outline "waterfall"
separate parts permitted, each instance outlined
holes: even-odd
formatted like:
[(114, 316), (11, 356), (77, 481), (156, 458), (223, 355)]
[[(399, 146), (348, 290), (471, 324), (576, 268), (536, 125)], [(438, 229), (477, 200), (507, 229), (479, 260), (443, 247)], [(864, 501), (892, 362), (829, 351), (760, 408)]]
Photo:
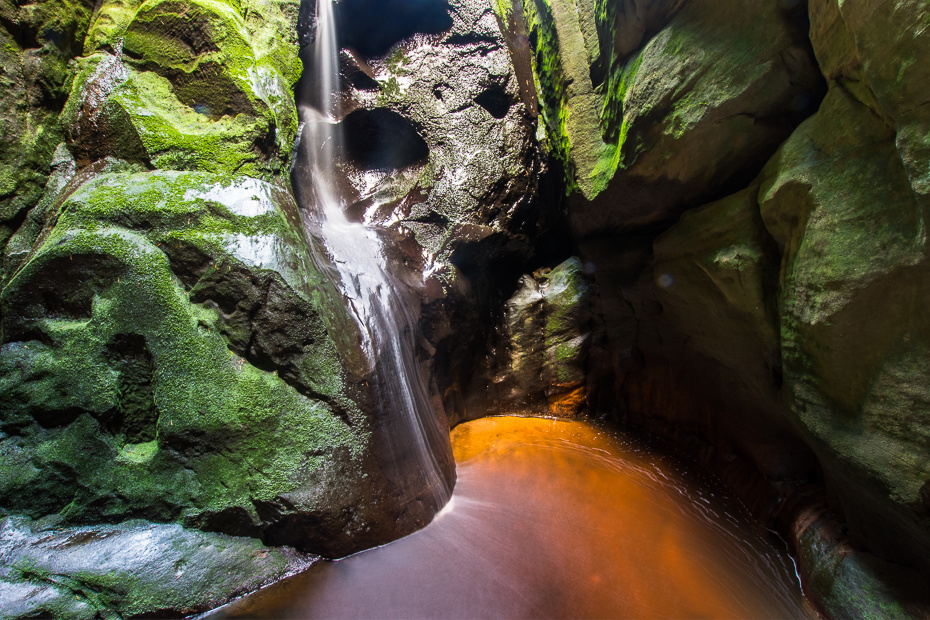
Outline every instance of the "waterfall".
[[(340, 288), (362, 335), (362, 345), (371, 368), (371, 390), (393, 471), (385, 472), (400, 489), (405, 499), (411, 501), (421, 496), (426, 487), (434, 513), (451, 498), (452, 486), (436, 458), (436, 450), (449, 449), (448, 430), (439, 423), (431, 405), (425, 378), (415, 356), (419, 299), (391, 273), (381, 234), (377, 228), (349, 221), (344, 212), (345, 203), (340, 195), (338, 170), (336, 164), (342, 142), (336, 101), (340, 93), (339, 56), (332, 0), (317, 0), (317, 27), (311, 66), (311, 86), (314, 90), (313, 106), (302, 106), (301, 113), (305, 128), (302, 141), (309, 177), (316, 231), (339, 275)], [(298, 179), (306, 187), (308, 179)]]

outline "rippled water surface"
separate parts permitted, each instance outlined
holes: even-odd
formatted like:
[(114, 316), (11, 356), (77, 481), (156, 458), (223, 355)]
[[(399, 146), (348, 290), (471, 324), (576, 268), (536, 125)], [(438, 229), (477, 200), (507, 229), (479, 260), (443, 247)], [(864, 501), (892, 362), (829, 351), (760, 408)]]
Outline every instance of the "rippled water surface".
[(791, 560), (751, 524), (747, 516), (710, 481), (702, 482), (672, 461), (641, 446), (633, 437), (604, 431), (585, 423), (523, 418), (490, 418), (463, 424), (454, 430), (452, 437), (459, 477), (451, 502), (427, 528), (400, 541), (335, 562), (327, 562), (215, 612), (214, 618), (813, 618), (817, 617), (802, 597)]

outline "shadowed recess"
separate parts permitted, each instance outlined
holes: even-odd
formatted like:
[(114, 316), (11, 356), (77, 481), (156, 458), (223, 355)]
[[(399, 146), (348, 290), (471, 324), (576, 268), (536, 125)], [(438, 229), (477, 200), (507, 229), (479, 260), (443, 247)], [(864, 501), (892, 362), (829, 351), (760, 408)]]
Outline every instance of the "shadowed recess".
[(475, 102), (487, 111), (493, 117), (497, 119), (501, 119), (505, 117), (512, 106), (513, 102), (509, 96), (500, 88), (491, 88), (481, 93), (475, 98)]
[(357, 110), (346, 117), (341, 124), (344, 133), (346, 158), (359, 167), (367, 170), (400, 169), (425, 160), (429, 154), (428, 146), (409, 120), (392, 111), (383, 109)]
[(451, 28), (452, 24), (448, 3), (444, 0), (343, 0), (335, 6), (335, 16), (340, 47), (353, 49), (365, 57), (371, 58), (383, 56), (396, 44), (418, 33), (427, 34), (439, 34)]

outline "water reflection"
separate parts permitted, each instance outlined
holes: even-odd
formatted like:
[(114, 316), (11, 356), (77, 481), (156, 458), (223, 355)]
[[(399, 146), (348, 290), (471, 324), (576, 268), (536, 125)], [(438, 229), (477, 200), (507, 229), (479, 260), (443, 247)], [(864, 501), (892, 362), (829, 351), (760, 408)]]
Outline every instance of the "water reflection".
[(815, 618), (801, 594), (790, 558), (770, 544), (739, 509), (708, 482), (703, 483), (676, 464), (639, 445), (629, 437), (604, 432), (586, 423), (514, 418), (488, 418), (458, 426), (452, 436), (459, 478), (452, 500), (427, 528), (395, 543), (336, 562), (325, 563), (219, 611), (218, 618)]

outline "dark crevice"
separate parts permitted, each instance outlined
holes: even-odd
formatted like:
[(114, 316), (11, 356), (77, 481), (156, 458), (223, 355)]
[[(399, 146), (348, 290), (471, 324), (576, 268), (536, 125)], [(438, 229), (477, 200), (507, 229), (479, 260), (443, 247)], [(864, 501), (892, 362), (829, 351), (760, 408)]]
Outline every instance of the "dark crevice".
[(67, 426), (76, 420), (85, 411), (76, 407), (57, 410), (41, 409), (34, 409), (33, 416), (38, 424), (44, 428), (49, 429)]
[(481, 45), (489, 46), (489, 50), (493, 50), (499, 48), (500, 44), (497, 39), (472, 33), (466, 34), (455, 34), (448, 37), (444, 42), (448, 45), (460, 46)]
[[(350, 54), (342, 54), (340, 57), (340, 77), (343, 83), (350, 85), (357, 90), (362, 91), (377, 91), (381, 88), (379, 83), (368, 72), (372, 71), (368, 68), (363, 69), (364, 61), (360, 59), (354, 59)], [(304, 92), (300, 90), (297, 92)]]
[(484, 91), (475, 98), (475, 103), (482, 107), (493, 117), (500, 120), (506, 116), (513, 104), (512, 98), (501, 89), (496, 87)]
[(353, 49), (366, 58), (381, 57), (398, 43), (417, 34), (440, 34), (452, 27), (452, 19), (449, 13), (450, 8), (446, 0), (343, 0), (335, 6), (335, 17), (340, 47)]
[(118, 383), (119, 399), (118, 411), (101, 419), (101, 424), (115, 435), (124, 435), (126, 443), (140, 443), (152, 441), (156, 438), (156, 431), (159, 414), (154, 400), (153, 363), (145, 338), (137, 334), (120, 334), (113, 338), (107, 346), (107, 357), (109, 362), (119, 373)]
[(401, 169), (426, 160), (429, 154), (429, 148), (412, 123), (398, 113), (382, 108), (371, 110), (358, 110), (348, 115), (341, 123), (345, 135), (344, 157), (358, 167), (367, 170), (378, 170)]
[(36, 49), (40, 48), (41, 44), (38, 40), (38, 30), (30, 25), (18, 23), (0, 14), (0, 25), (13, 40), (19, 48), (23, 50)]

